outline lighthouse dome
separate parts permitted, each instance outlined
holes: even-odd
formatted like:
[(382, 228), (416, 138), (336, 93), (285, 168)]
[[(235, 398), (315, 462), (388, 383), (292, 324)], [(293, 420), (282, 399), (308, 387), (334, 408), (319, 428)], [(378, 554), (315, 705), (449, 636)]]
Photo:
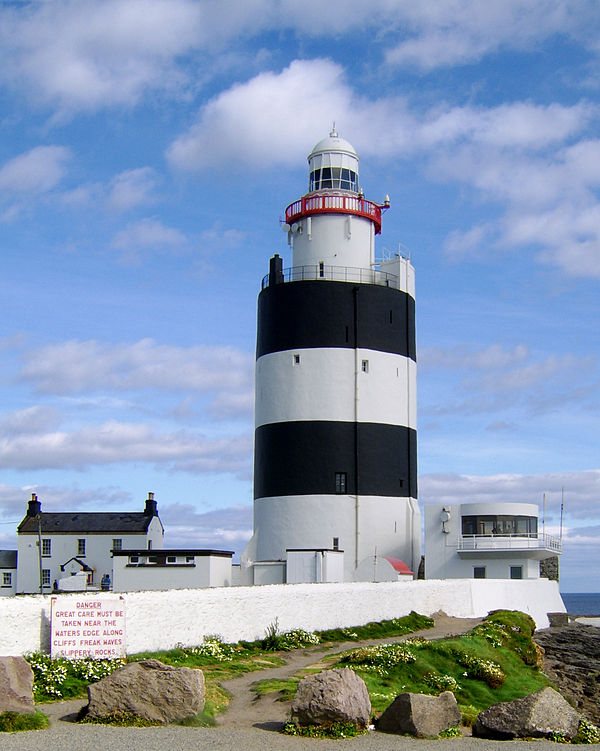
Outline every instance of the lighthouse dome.
[(352, 145), (344, 139), (340, 138), (334, 127), (327, 137), (317, 143), (308, 156), (309, 170), (309, 192), (324, 190), (340, 190), (358, 192), (358, 169), (359, 157)]

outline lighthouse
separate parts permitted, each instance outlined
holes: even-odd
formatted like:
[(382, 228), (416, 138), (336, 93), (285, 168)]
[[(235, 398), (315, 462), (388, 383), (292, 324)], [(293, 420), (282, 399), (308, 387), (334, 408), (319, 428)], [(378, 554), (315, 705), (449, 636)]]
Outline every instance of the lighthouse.
[(389, 198), (380, 204), (366, 199), (359, 181), (359, 157), (354, 148), (333, 129), (308, 155), (308, 192), (287, 206), (284, 226), (292, 252), (291, 266), (285, 269), (280, 255), (272, 257), (258, 299), (255, 396), (254, 534), (241, 558), (246, 583), (373, 580), (384, 562), (403, 561), (416, 572), (420, 559), (420, 514), (417, 501), (416, 372), (414, 271), (409, 260), (398, 255), (377, 261), (374, 238), (381, 232), (382, 212), (389, 207)]

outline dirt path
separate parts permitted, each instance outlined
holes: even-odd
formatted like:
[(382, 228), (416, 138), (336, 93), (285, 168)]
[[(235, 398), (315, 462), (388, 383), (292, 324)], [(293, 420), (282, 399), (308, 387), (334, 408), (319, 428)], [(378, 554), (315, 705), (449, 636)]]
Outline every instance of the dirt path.
[(261, 695), (252, 691), (252, 686), (262, 680), (280, 679), (286, 680), (306, 668), (318, 665), (325, 657), (357, 647), (381, 643), (399, 642), (417, 636), (422, 636), (428, 639), (440, 639), (450, 636), (463, 635), (483, 619), (465, 619), (453, 618), (440, 613), (433, 615), (435, 627), (402, 636), (376, 640), (355, 641), (339, 643), (330, 648), (317, 647), (300, 649), (280, 655), (287, 661), (284, 666), (263, 670), (258, 673), (249, 673), (237, 678), (223, 682), (223, 687), (232, 695), (228, 709), (217, 717), (217, 724), (221, 727), (240, 729), (254, 727), (273, 730), (281, 728), (289, 715), (291, 702), (278, 701), (279, 692)]

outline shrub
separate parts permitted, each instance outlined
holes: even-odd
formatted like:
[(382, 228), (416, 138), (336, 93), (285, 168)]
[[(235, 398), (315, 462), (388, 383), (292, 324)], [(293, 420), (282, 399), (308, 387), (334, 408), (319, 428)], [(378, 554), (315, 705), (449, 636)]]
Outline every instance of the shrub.
[(48, 719), (45, 715), (37, 711), (29, 714), (24, 714), (10, 711), (0, 714), (0, 732), (14, 732), (36, 730), (47, 728), (49, 724)]
[(577, 734), (573, 739), (572, 743), (587, 744), (593, 744), (600, 743), (600, 729), (585, 718), (582, 718), (579, 727)]
[(442, 675), (430, 672), (424, 675), (423, 679), (426, 685), (438, 694), (439, 694), (445, 691), (455, 691), (459, 688), (459, 684), (453, 676), (449, 675)]
[(34, 675), (33, 694), (35, 700), (53, 699), (76, 695), (82, 692), (86, 685), (100, 680), (125, 664), (125, 659), (101, 659), (97, 660), (90, 658), (74, 661), (62, 657), (53, 659), (48, 655), (41, 653), (28, 653), (25, 657), (32, 669)]
[(399, 643), (397, 644), (387, 644), (371, 646), (355, 649), (349, 652), (341, 658), (340, 662), (358, 666), (363, 670), (376, 672), (382, 675), (386, 675), (388, 669), (402, 663), (411, 663), (416, 661), (416, 656), (411, 648), (405, 644)]

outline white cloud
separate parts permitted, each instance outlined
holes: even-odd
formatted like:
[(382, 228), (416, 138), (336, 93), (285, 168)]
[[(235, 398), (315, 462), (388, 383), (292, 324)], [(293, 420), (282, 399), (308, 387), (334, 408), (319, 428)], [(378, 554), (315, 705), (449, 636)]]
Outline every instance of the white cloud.
[(567, 353), (561, 355), (533, 353), (522, 343), (510, 349), (494, 344), (479, 350), (462, 346), (423, 349), (418, 356), (424, 379), (455, 371), (459, 378), (443, 376), (445, 392), (438, 385), (435, 403), (427, 403), (426, 399), (421, 400), (421, 414), (427, 416), (456, 414), (465, 415), (500, 412), (504, 421), (509, 409), (519, 407), (527, 414), (543, 414), (563, 408), (583, 410), (587, 413), (596, 408), (596, 398), (600, 389), (598, 362), (594, 356), (580, 357)]
[(4, 8), (2, 12), (2, 32), (0, 36), (0, 74), (7, 84), (24, 88), (30, 96), (67, 112), (77, 108), (93, 110), (106, 105), (136, 103), (146, 90), (177, 90), (187, 78), (177, 64), (177, 57), (195, 48), (202, 35), (202, 5), (189, 0), (59, 0), (51, 3), (31, 3), (25, 8)]
[(0, 466), (7, 468), (25, 469), (58, 468), (84, 469), (92, 466), (129, 463), (143, 463), (160, 466), (168, 470), (189, 472), (194, 474), (211, 473), (232, 473), (244, 478), (248, 477), (252, 447), (252, 436), (241, 436), (222, 438), (208, 438), (183, 431), (174, 433), (158, 432), (148, 425), (119, 422), (112, 420), (99, 425), (90, 425), (69, 431), (41, 431), (7, 437), (0, 434)]
[(5, 415), (0, 415), (0, 435), (9, 438), (22, 435), (28, 435), (54, 429), (60, 424), (60, 416), (57, 410), (50, 407), (38, 406), (34, 406)]
[(459, 65), (477, 60), (502, 48), (522, 49), (555, 34), (568, 35), (573, 34), (584, 40), (587, 35), (586, 24), (594, 25), (594, 2), (583, 0), (579, 3), (558, 3), (553, 0), (486, 0), (485, 4), (476, 0), (440, 0), (436, 2), (418, 3), (402, 0), (390, 4), (395, 10), (396, 28), (405, 27), (412, 35), (387, 48), (386, 59), (390, 65), (411, 65), (427, 71), (440, 66)]
[(177, 229), (166, 226), (156, 219), (152, 218), (146, 218), (138, 221), (129, 223), (125, 228), (116, 233), (111, 242), (111, 247), (119, 251), (121, 260), (127, 263), (137, 263), (141, 260), (141, 256), (150, 252), (179, 252), (187, 245), (187, 237)]
[(231, 347), (198, 346), (185, 348), (169, 345), (161, 345), (150, 339), (144, 339), (132, 344), (104, 344), (94, 340), (84, 341), (73, 340), (28, 351), (21, 373), (23, 378), (35, 384), (37, 390), (44, 393), (71, 394), (94, 390), (115, 390), (120, 391), (146, 389), (206, 391), (228, 389), (234, 390), (247, 388), (252, 382), (253, 359), (250, 354)]
[(498, 344), (493, 344), (481, 350), (460, 346), (449, 348), (425, 348), (419, 351), (419, 367), (425, 369), (438, 368), (480, 370), (506, 367), (521, 363), (529, 358), (529, 351), (527, 347), (520, 344), (509, 350)]
[(419, 477), (419, 492), (421, 503), (433, 503), (456, 504), (474, 502), (522, 502), (535, 503), (539, 506), (541, 515), (544, 492), (546, 496), (547, 521), (556, 527), (560, 519), (560, 507), (564, 492), (565, 515), (579, 519), (600, 519), (600, 469), (593, 469), (579, 472), (558, 472), (542, 474), (504, 474), (481, 476), (449, 473), (424, 475)]
[(148, 167), (143, 167), (124, 171), (113, 178), (109, 186), (108, 205), (117, 210), (123, 211), (137, 206), (154, 202), (155, 198), (153, 194), (157, 182), (154, 170)]
[[(340, 66), (328, 60), (293, 61), (281, 74), (270, 72), (262, 73), (243, 84), (238, 84), (223, 92), (203, 106), (198, 122), (170, 146), (167, 155), (172, 163), (182, 169), (202, 169), (210, 166), (225, 169), (240, 169), (247, 164), (267, 168), (278, 163), (294, 164), (300, 158), (311, 132), (315, 141), (331, 127), (332, 118), (344, 118), (350, 107), (352, 93), (343, 81), (343, 72)], [(292, 110), (296, 116), (290, 118)]]
[(23, 194), (32, 193), (41, 193), (49, 191), (56, 187), (65, 175), (66, 169), (65, 164), (70, 157), (70, 152), (67, 148), (59, 146), (38, 146), (11, 159), (0, 168), (0, 191)]

